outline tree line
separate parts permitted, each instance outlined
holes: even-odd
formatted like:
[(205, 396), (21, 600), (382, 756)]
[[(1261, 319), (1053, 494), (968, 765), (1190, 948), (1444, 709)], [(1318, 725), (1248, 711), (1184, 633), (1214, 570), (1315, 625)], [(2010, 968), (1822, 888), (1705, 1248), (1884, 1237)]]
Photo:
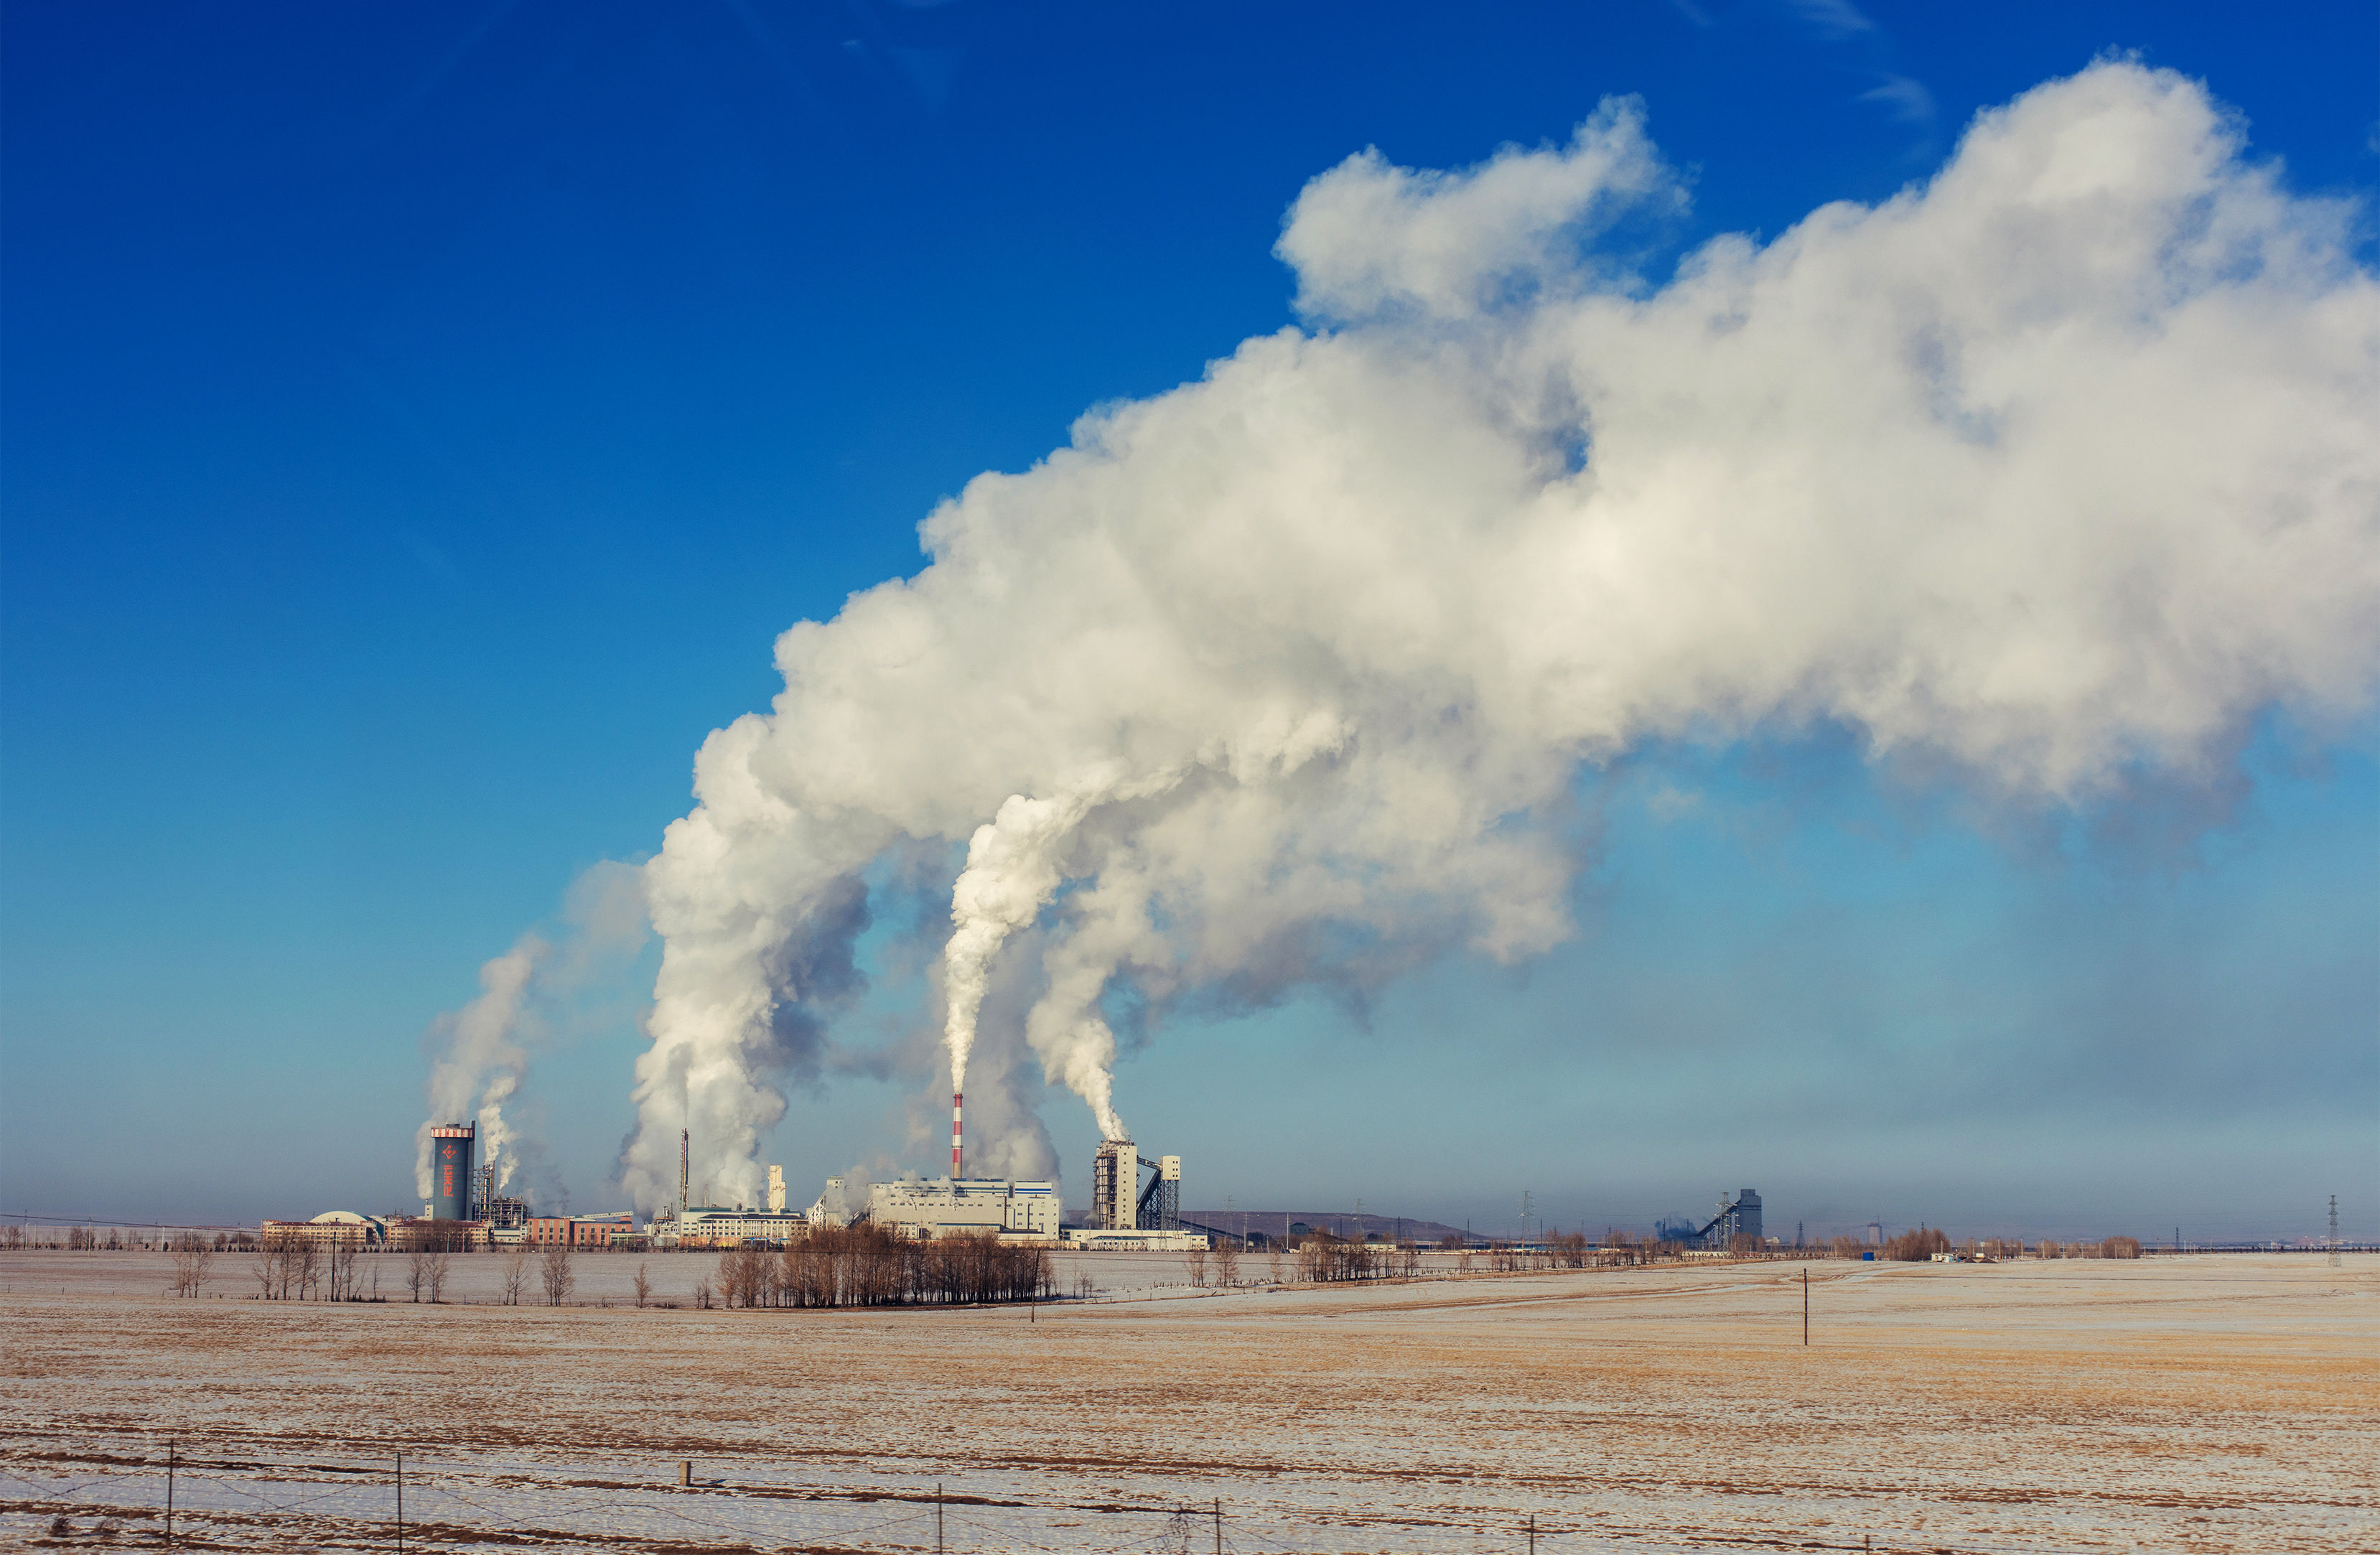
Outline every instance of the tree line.
[(851, 1226), (817, 1228), (780, 1250), (744, 1247), (723, 1254), (714, 1277), (706, 1278), (696, 1289), (697, 1307), (770, 1308), (820, 1308), (992, 1303), (1045, 1300), (1058, 1295), (1053, 1265), (1047, 1247), (1005, 1243), (990, 1233), (917, 1239), (865, 1222)]

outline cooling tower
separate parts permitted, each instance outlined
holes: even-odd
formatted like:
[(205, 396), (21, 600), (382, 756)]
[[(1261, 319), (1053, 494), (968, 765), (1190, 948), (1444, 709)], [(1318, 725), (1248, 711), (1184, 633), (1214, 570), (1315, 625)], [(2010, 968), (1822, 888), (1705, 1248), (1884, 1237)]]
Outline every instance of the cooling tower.
[(477, 1124), (439, 1125), (431, 1128), (432, 1195), (429, 1203), (431, 1215), (440, 1220), (472, 1221), (472, 1172)]

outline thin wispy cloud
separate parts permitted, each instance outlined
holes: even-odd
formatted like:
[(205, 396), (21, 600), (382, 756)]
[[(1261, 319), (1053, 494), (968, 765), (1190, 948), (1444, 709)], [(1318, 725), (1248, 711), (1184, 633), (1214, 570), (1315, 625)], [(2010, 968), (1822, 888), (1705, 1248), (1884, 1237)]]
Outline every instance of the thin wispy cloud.
[(1783, 8), (1804, 29), (1826, 42), (1839, 42), (1880, 30), (1873, 20), (1847, 0), (1782, 0)]
[(1932, 93), (1924, 83), (1905, 75), (1888, 72), (1878, 85), (1857, 95), (1856, 101), (1877, 104), (1885, 108), (1899, 121), (1930, 128), (1937, 123), (1937, 108)]

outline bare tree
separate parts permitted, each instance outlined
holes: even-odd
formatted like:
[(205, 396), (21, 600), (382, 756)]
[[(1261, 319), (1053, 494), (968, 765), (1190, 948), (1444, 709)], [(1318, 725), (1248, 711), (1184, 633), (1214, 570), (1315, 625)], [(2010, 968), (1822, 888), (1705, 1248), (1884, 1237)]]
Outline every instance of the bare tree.
[(540, 1262), (540, 1282), (549, 1306), (558, 1306), (570, 1296), (575, 1285), (571, 1246), (565, 1240), (546, 1245)]
[(176, 1292), (177, 1295), (197, 1296), (207, 1275), (213, 1258), (212, 1249), (204, 1235), (193, 1233), (182, 1233), (171, 1241)]
[(1241, 1250), (1236, 1242), (1229, 1238), (1220, 1239), (1215, 1252), (1217, 1285), (1232, 1286), (1238, 1284)]
[(1207, 1283), (1207, 1271), (1208, 1249), (1202, 1244), (1195, 1243), (1184, 1251), (1184, 1260), (1190, 1283), (1194, 1286), (1204, 1287)]
[(648, 1276), (646, 1263), (640, 1262), (636, 1273), (633, 1288), (637, 1307), (641, 1308), (647, 1306), (651, 1288)]
[(408, 1254), (406, 1276), (412, 1302), (420, 1302), (423, 1289), (428, 1283), (430, 1254), (425, 1250), (416, 1249)]
[(527, 1283), (530, 1260), (530, 1250), (526, 1243), (513, 1245), (505, 1254), (501, 1271), (504, 1300), (507, 1305), (517, 1306)]
[(706, 1274), (698, 1281), (692, 1294), (695, 1306), (698, 1309), (709, 1309), (712, 1305), (712, 1290), (710, 1277)]
[(1276, 1284), (1281, 1283), (1283, 1271), (1283, 1259), (1281, 1247), (1278, 1241), (1269, 1243), (1267, 1251), (1269, 1281)]
[(424, 1278), (431, 1303), (443, 1302), (443, 1287), (451, 1271), (451, 1256), (444, 1248), (433, 1248), (425, 1255)]
[(1879, 1257), (1888, 1260), (1912, 1262), (1929, 1262), (1935, 1254), (1950, 1252), (1950, 1242), (1939, 1230), (1922, 1226), (1886, 1241)]

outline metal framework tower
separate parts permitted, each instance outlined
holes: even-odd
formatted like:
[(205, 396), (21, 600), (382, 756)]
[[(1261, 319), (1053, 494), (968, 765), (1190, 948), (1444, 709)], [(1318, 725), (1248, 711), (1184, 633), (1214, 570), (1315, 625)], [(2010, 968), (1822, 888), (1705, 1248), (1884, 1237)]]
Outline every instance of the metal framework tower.
[(1136, 1216), (1139, 1159), (1135, 1144), (1128, 1139), (1103, 1140), (1093, 1159), (1092, 1225), (1111, 1230), (1133, 1230), (1137, 1224)]
[(1136, 1197), (1135, 1227), (1170, 1233), (1180, 1229), (1179, 1200), (1182, 1160), (1176, 1155), (1167, 1155), (1153, 1162), (1143, 1160), (1136, 1166), (1151, 1172), (1154, 1176)]

